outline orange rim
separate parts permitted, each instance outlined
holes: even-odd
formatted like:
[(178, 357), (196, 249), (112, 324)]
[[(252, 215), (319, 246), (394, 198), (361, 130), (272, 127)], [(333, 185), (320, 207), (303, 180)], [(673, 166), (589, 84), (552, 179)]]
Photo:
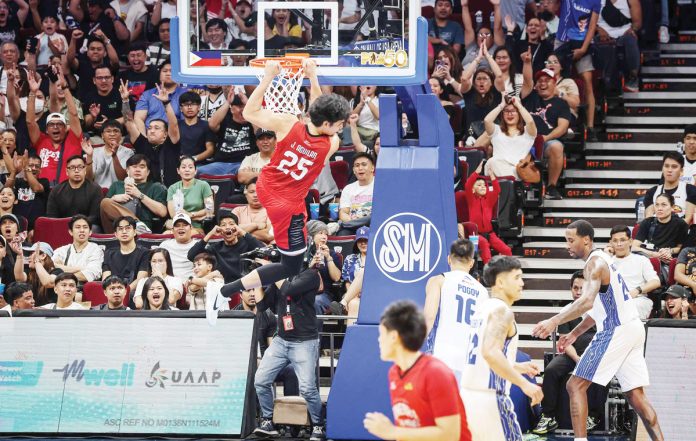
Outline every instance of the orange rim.
[(250, 66), (256, 68), (264, 68), (268, 60), (269, 61), (278, 61), (281, 67), (288, 70), (296, 72), (302, 67), (303, 57), (269, 57), (267, 58), (257, 58), (250, 61)]

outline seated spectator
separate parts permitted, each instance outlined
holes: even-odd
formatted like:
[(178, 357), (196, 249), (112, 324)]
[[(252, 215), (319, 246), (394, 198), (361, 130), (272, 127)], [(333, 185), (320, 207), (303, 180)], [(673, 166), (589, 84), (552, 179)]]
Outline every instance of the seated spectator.
[(664, 295), (664, 307), (661, 312), (659, 318), (668, 319), (687, 320), (695, 317), (690, 314), (690, 310), (687, 291), (683, 286), (675, 284), (668, 288)]
[(187, 279), (186, 284), (187, 295), (186, 300), (190, 310), (205, 310), (205, 303), (206, 297), (205, 293), (207, 284), (211, 281), (222, 284), (224, 283), (224, 279), (219, 271), (216, 270), (217, 263), (217, 259), (211, 254), (203, 252), (199, 254), (194, 258), (193, 267), (193, 275)]
[(123, 139), (123, 125), (115, 119), (109, 119), (102, 126), (101, 135), (104, 142), (103, 147), (99, 147), (93, 148), (90, 142), (83, 142), (82, 147), (86, 156), (87, 174), (87, 179), (92, 181), (101, 188), (109, 188), (114, 182), (124, 180), (127, 176), (126, 166), (128, 159), (134, 155), (133, 150), (122, 145)]
[[(487, 52), (494, 52), (498, 47), (505, 45), (505, 37), (502, 25), (502, 15), (500, 11), (500, 2), (496, 0), (491, 1), (494, 17), (493, 30), (490, 29), (490, 25), (483, 23), (475, 28), (472, 22), (472, 16), (469, 9), (468, 0), (462, 0), (462, 17), (464, 28), (464, 47), (460, 56), (463, 65), (465, 69), (474, 61), (483, 46)], [(480, 60), (480, 68), (492, 68), (489, 64), (491, 59), (488, 58)]]
[[(461, 91), (465, 104), (464, 108), (465, 114), (465, 132), (476, 141), (484, 133), (483, 120), (488, 113), (500, 102), (502, 95), (494, 86), (495, 77), (492, 71), (483, 68), (475, 69), (483, 56), (482, 52), (464, 71), (462, 75), (460, 92)], [(472, 144), (469, 139), (466, 144)], [(494, 64), (493, 58), (488, 56)]]
[(130, 33), (124, 21), (121, 16), (117, 14), (114, 8), (106, 2), (99, 0), (88, 0), (88, 7), (84, 14), (84, 18), (80, 20), (80, 29), (87, 35), (92, 29), (98, 28), (93, 34), (102, 39), (109, 46), (113, 45), (114, 52), (119, 53), (124, 53), (124, 50), (130, 39)]
[(616, 89), (614, 79), (618, 73), (617, 69), (618, 51), (623, 51), (623, 63), (619, 67), (623, 73), (624, 82), (623, 90), (629, 92), (639, 92), (639, 80), (638, 73), (640, 68), (641, 58), (637, 34), (642, 28), (642, 8), (639, 0), (622, 1), (602, 0), (595, 40), (598, 55), (597, 59), (600, 60), (606, 90)]
[(379, 98), (376, 86), (359, 86), (360, 95), (353, 100), (353, 109), (352, 113), (358, 115), (357, 128), (362, 142), (367, 142), (371, 143), (379, 134)]
[(324, 314), (329, 310), (329, 306), (333, 300), (330, 290), (333, 284), (341, 279), (340, 259), (339, 255), (329, 248), (327, 244), (328, 240), (328, 228), (326, 224), (317, 220), (312, 220), (307, 223), (307, 235), (311, 239), (305, 253), (305, 263), (307, 268), (315, 268), (319, 273), (322, 278), (323, 289), (317, 292), (315, 299), (315, 310), (318, 315)]
[(23, 248), (31, 253), (27, 260), (28, 271), (25, 270), (25, 259), (21, 247), (17, 244), (17, 248), (14, 272), (16, 282), (27, 282), (35, 294), (35, 301), (37, 306), (42, 306), (51, 303), (56, 303), (57, 299), (54, 289), (56, 277), (64, 272), (62, 269), (56, 268), (52, 258), (54, 253), (52, 247), (48, 244), (44, 242), (39, 242), (30, 247)]
[(66, 166), (68, 176), (68, 180), (58, 185), (52, 189), (49, 195), (46, 213), (46, 217), (61, 218), (71, 217), (77, 214), (81, 214), (87, 216), (91, 224), (99, 222), (99, 209), (102, 198), (102, 188), (86, 179), (86, 160), (80, 155), (76, 155), (67, 159)]
[[(15, 261), (14, 254), (9, 246), (7, 241), (3, 235), (0, 235), (0, 280), (2, 280), (5, 285), (15, 281)], [(15, 246), (20, 245), (17, 242)]]
[[(376, 158), (379, 152), (381, 144), (380, 136), (377, 136), (374, 140), (374, 145), (372, 146), (367, 145), (362, 142), (359, 134), (357, 124), (359, 117), (357, 114), (351, 114), (348, 119), (350, 134), (351, 132), (351, 142), (353, 143), (355, 152), (361, 152), (369, 154)], [(449, 115), (450, 113), (446, 107), (445, 108), (445, 109)], [(436, 92), (432, 89), (434, 94)], [(442, 100), (443, 106), (445, 105)]]
[(356, 231), (354, 245), (353, 243), (352, 253), (345, 257), (342, 268), (341, 277), (345, 284), (347, 290), (353, 282), (358, 271), (364, 270), (366, 262), (369, 236), (370, 227), (361, 227)]
[(96, 87), (94, 91), (88, 92), (84, 97), (82, 101), (84, 108), (88, 109), (88, 113), (84, 116), (85, 129), (94, 134), (100, 133), (103, 128), (105, 122), (110, 119), (122, 119), (121, 102), (121, 97), (118, 88), (114, 86), (114, 76), (110, 67), (100, 66), (95, 69), (95, 75), (92, 79)]
[(203, 95), (199, 95), (201, 99), (199, 115), (199, 118), (207, 122), (212, 116), (227, 100), (222, 85), (206, 85)]
[(33, 293), (30, 284), (19, 282), (14, 282), (9, 284), (2, 297), (7, 300), (7, 305), (1, 308), (0, 310), (8, 311), (11, 315), (18, 310), (30, 310), (35, 308), (35, 302)]
[(187, 91), (182, 94), (179, 100), (183, 119), (179, 125), (181, 149), (181, 155), (192, 156), (196, 163), (200, 163), (213, 156), (216, 139), (209, 127), (207, 120), (199, 118), (199, 114), (201, 110), (201, 99), (200, 95), (192, 91)]
[(556, 92), (556, 79), (555, 72), (549, 69), (543, 69), (535, 74), (536, 83), (535, 90), (528, 95), (522, 94), (522, 103), (534, 118), (538, 134), (543, 135), (544, 145), (544, 155), (548, 160), (548, 182), (545, 197), (549, 199), (563, 199), (556, 186), (563, 169), (564, 147), (560, 139), (567, 133), (571, 117), (568, 105)]
[(575, 127), (578, 114), (578, 109), (581, 103), (581, 99), (579, 93), (579, 89), (577, 84), (573, 78), (564, 77), (561, 65), (557, 56), (552, 52), (546, 59), (545, 64), (547, 68), (555, 73), (556, 83), (556, 87), (555, 92), (556, 96), (564, 100), (568, 104), (572, 117), (569, 122), (569, 127)]
[[(560, 416), (558, 406), (569, 374), (573, 372), (580, 357), (584, 352), (596, 333), (596, 327), (593, 326), (577, 338), (573, 344), (566, 347), (564, 352), (554, 357), (544, 371), (542, 410), (542, 417), (532, 432), (539, 435), (545, 435), (559, 428), (557, 420)], [(571, 294), (574, 301), (581, 297), (584, 280), (583, 271), (576, 271), (571, 278)], [(578, 318), (557, 327), (559, 336), (570, 333), (583, 319)], [(599, 414), (593, 408), (587, 418), (588, 427), (597, 425)]]
[[(693, 300), (693, 293), (696, 293), (696, 247), (686, 247), (681, 250), (677, 258), (677, 262), (674, 273), (674, 281), (687, 289), (691, 295), (689, 297)], [(696, 313), (693, 309), (691, 313)]]
[[(521, 162), (527, 162), (533, 159), (530, 151), (533, 147), (537, 131), (536, 125), (533, 118), (516, 97), (512, 97), (509, 102), (505, 99), (484, 118), (484, 127), (492, 145), (492, 155), (485, 165), (485, 173), (490, 176), (513, 176), (520, 180), (517, 170), (517, 165)], [(494, 123), (502, 110), (503, 114), (499, 125)]]
[[(0, 216), (4, 217), (6, 215), (13, 215), (9, 219), (16, 223), (17, 229), (15, 232), (20, 231), (27, 225), (27, 220), (20, 215), (16, 215), (14, 212), (18, 202), (13, 188), (9, 187), (0, 188)], [(3, 220), (0, 220), (0, 230), (4, 231)], [(7, 234), (5, 239), (8, 239)]]
[[(214, 207), (214, 196), (210, 185), (205, 181), (196, 179), (196, 164), (194, 159), (190, 156), (182, 156), (179, 161), (177, 172), (181, 178), (181, 180), (170, 186), (167, 191), (167, 207), (169, 215), (173, 218), (177, 213), (186, 213), (192, 221), (192, 225), (197, 233), (203, 233), (203, 225), (201, 221), (209, 218), (213, 218), (214, 212), (207, 207)], [(179, 196), (183, 199), (178, 200)]]
[[(153, 180), (168, 186), (177, 181), (176, 168), (181, 151), (180, 140), (180, 135), (177, 117), (174, 112), (174, 105), (166, 87), (157, 87), (159, 93), (150, 95), (149, 99), (159, 101), (161, 106), (166, 106), (166, 120), (158, 118), (151, 118), (148, 112), (148, 126), (143, 125), (143, 120), (133, 120), (133, 114), (127, 104), (129, 93), (126, 85), (122, 84), (120, 90), (123, 103), (122, 110), (125, 121), (125, 125), (136, 152), (145, 155), (149, 160), (149, 167), (152, 173)], [(146, 91), (141, 98), (139, 105), (150, 91)], [(165, 68), (170, 66), (165, 64)]]
[(165, 240), (160, 244), (160, 248), (167, 250), (169, 252), (172, 263), (173, 272), (183, 280), (187, 279), (193, 275), (193, 264), (188, 258), (188, 252), (198, 240), (192, 238), (193, 231), (191, 218), (186, 213), (179, 213), (173, 217), (173, 232), (174, 238)]
[(121, 216), (114, 221), (115, 236), (119, 242), (119, 246), (115, 248), (110, 248), (105, 250), (102, 271), (102, 280), (106, 280), (111, 275), (117, 275), (130, 285), (131, 292), (136, 289), (139, 279), (147, 277), (148, 261), (148, 250), (136, 244), (136, 221), (133, 217), (127, 216)]
[(92, 307), (93, 310), (111, 311), (118, 310), (131, 310), (123, 303), (127, 294), (127, 283), (117, 276), (111, 276), (102, 282), (102, 286), (104, 293), (107, 299), (107, 303)]
[[(358, 315), (363, 284), (364, 269), (355, 269), (353, 282), (347, 287), (345, 294), (339, 302), (333, 302), (329, 305), (329, 309), (332, 315), (347, 315), (351, 317), (357, 317)], [(347, 319), (346, 321), (347, 327), (352, 325), (357, 321), (354, 319)]]
[[(248, 252), (258, 248), (265, 247), (265, 244), (246, 232), (238, 226), (238, 217), (230, 212), (223, 211), (218, 214), (218, 225), (211, 230), (201, 241), (199, 241), (189, 250), (188, 255), (189, 260), (193, 261), (197, 255), (203, 252), (207, 252), (215, 256), (218, 263), (218, 269), (224, 277), (225, 283), (229, 283), (242, 277), (240, 266), (240, 254)], [(212, 237), (221, 235), (223, 240), (213, 243), (209, 243)]]
[(167, 250), (160, 248), (154, 248), (149, 251), (149, 257), (147, 267), (147, 276), (139, 280), (133, 295), (133, 299), (136, 309), (141, 309), (143, 305), (143, 288), (147, 277), (151, 277), (156, 276), (164, 280), (169, 292), (168, 300), (171, 306), (175, 306), (177, 302), (181, 297), (183, 292), (183, 284), (181, 278), (173, 276), (173, 268), (170, 255)]
[(273, 243), (274, 237), (272, 233), (272, 227), (265, 208), (261, 205), (256, 192), (256, 184), (257, 178), (253, 178), (245, 187), (244, 194), (247, 200), (247, 204), (233, 208), (232, 213), (236, 215), (239, 220), (239, 227), (259, 240), (267, 244)]
[(244, 158), (256, 152), (255, 138), (252, 124), (246, 121), (242, 114), (247, 98), (243, 93), (236, 93), (232, 88), (227, 102), (218, 109), (209, 120), (210, 129), (218, 136), (213, 157), (213, 162), (202, 166), (198, 170), (199, 174), (220, 175), (236, 174), (239, 169)]
[(143, 300), (143, 305), (142, 310), (174, 310), (178, 308), (171, 306), (169, 299), (169, 291), (166, 284), (163, 279), (157, 276), (154, 276), (147, 278), (142, 289), (145, 294), (142, 298)]
[[(168, 59), (160, 66), (159, 79), (159, 83), (155, 88), (149, 89), (142, 93), (136, 105), (135, 113), (133, 118), (139, 131), (143, 133), (151, 126), (151, 122), (155, 120), (169, 121), (170, 126), (173, 122), (181, 118), (179, 102), (180, 96), (188, 89), (180, 86), (177, 82), (172, 79), (171, 72), (171, 64)], [(171, 102), (171, 107), (175, 116), (173, 119), (169, 117), (167, 102)], [(122, 100), (126, 100), (124, 91), (122, 91)]]
[(291, 37), (302, 38), (302, 28), (294, 14), (291, 13), (289, 9), (273, 9), (271, 15), (275, 24), (273, 27), (272, 31), (274, 35), (279, 35), (286, 38)]
[[(250, 41), (256, 39), (256, 29), (253, 23), (253, 18), (252, 14), (254, 11), (251, 2), (246, 0), (237, 0), (235, 7), (228, 7), (232, 18), (224, 18), (228, 28), (228, 31), (226, 43), (230, 43), (234, 40)], [(229, 2), (223, 1), (223, 3), (229, 4)]]
[(687, 237), (688, 227), (685, 221), (671, 212), (675, 202), (671, 195), (662, 192), (655, 200), (654, 207), (655, 216), (644, 219), (639, 225), (639, 229), (632, 243), (632, 251), (649, 257), (657, 257), (661, 262), (663, 271), (662, 280), (668, 280), (667, 274), (669, 264), (674, 255), (678, 255)]
[[(142, 94), (147, 90), (155, 88), (159, 79), (159, 70), (158, 66), (152, 64), (148, 65), (147, 60), (147, 45), (143, 42), (137, 42), (130, 45), (127, 53), (128, 69), (120, 75), (127, 82), (130, 95), (130, 105), (133, 110)], [(120, 112), (120, 104), (118, 109)]]
[(115, 13), (115, 19), (125, 26), (129, 33), (129, 42), (137, 42), (144, 35), (145, 27), (148, 17), (148, 11), (143, 1), (139, 0), (111, 1), (109, 5)]
[(11, 174), (5, 186), (13, 186), (17, 193), (17, 203), (13, 210), (18, 216), (22, 216), (28, 220), (28, 231), (33, 230), (34, 222), (37, 218), (45, 215), (50, 185), (48, 179), (38, 177), (41, 170), (41, 160), (36, 153), (30, 152), (26, 161), (22, 160), (18, 162), (19, 167), (15, 171), (15, 178)]
[[(9, 79), (9, 84), (13, 83), (12, 79), (9, 78), (11, 72), (16, 72), (17, 74), (16, 78), (22, 77), (22, 79), (26, 78), (27, 71), (22, 67), (18, 67), (20, 54), (18, 46), (15, 42), (14, 38), (8, 38), (6, 33), (0, 44), (0, 60), (2, 63), (2, 74), (0, 74), (0, 92), (8, 93), (9, 89), (7, 87)], [(0, 28), (2, 25), (2, 19), (0, 19)], [(17, 31), (20, 29), (17, 26)]]
[(654, 203), (658, 196), (664, 193), (669, 195), (674, 199), (673, 213), (684, 220), (689, 224), (694, 221), (694, 215), (696, 208), (696, 186), (690, 184), (681, 180), (685, 163), (684, 156), (674, 151), (670, 151), (663, 154), (662, 167), (662, 173), (663, 183), (650, 187), (643, 198), (645, 209), (645, 218), (652, 217), (656, 211)]
[(92, 225), (88, 217), (83, 215), (74, 215), (69, 222), (69, 233), (72, 238), (72, 243), (61, 247), (57, 248), (53, 254), (53, 260), (55, 267), (60, 269), (65, 272), (73, 273), (81, 283), (100, 280), (104, 255), (103, 250), (95, 243), (88, 241), (91, 234)]
[(243, 160), (237, 173), (237, 181), (241, 184), (247, 185), (253, 179), (258, 177), (262, 168), (269, 163), (275, 149), (277, 141), (275, 132), (259, 128), (256, 132), (255, 137), (258, 152), (247, 156)]
[(55, 288), (56, 302), (45, 304), (39, 307), (44, 309), (65, 310), (85, 310), (85, 307), (75, 301), (75, 297), (77, 293), (78, 280), (72, 273), (62, 273), (55, 277)]
[(87, 51), (84, 53), (78, 53), (78, 41), (82, 47), (83, 38), (85, 35), (85, 31), (78, 29), (73, 30), (67, 52), (67, 62), (72, 73), (77, 75), (81, 81), (79, 86), (79, 98), (82, 100), (90, 94), (96, 91), (96, 84), (89, 80), (95, 77), (96, 68), (103, 67), (114, 69), (118, 68), (119, 64), (118, 54), (111, 43), (111, 39), (106, 37), (102, 30), (104, 28), (95, 30), (94, 34), (87, 37)]
[(660, 287), (661, 282), (649, 259), (642, 255), (631, 253), (631, 236), (629, 228), (624, 225), (616, 225), (611, 229), (609, 250), (614, 256), (614, 264), (621, 275), (628, 288), (641, 320), (647, 320), (650, 316), (653, 309), (653, 301), (647, 295)]
[(596, 31), (597, 23), (601, 7), (601, 0), (595, 0), (587, 2), (583, 0), (562, 0), (561, 5), (560, 22), (554, 45), (555, 51), (559, 58), (564, 72), (570, 72), (572, 64), (577, 74), (581, 77), (584, 83), (584, 91), (586, 107), (586, 119), (587, 139), (591, 142), (598, 142), (597, 133), (594, 127), (594, 122), (596, 101), (594, 94), (592, 77), (594, 69), (590, 47)]
[[(518, 68), (517, 71), (521, 70), (522, 66), (521, 58), (524, 53), (530, 51), (532, 58), (531, 62), (532, 64), (533, 74), (545, 68), (545, 62), (550, 54), (554, 51), (552, 42), (545, 38), (543, 31), (544, 26), (541, 19), (534, 16), (528, 20), (525, 28), (526, 38), (522, 38), (521, 32), (519, 32), (518, 24), (506, 15), (505, 22), (507, 30), (505, 42), (505, 47), (508, 48), (512, 63)], [(503, 10), (505, 4), (503, 2)]]
[(155, 226), (154, 221), (167, 217), (166, 198), (166, 189), (161, 183), (149, 181), (150, 169), (150, 162), (146, 155), (140, 154), (135, 154), (128, 159), (126, 163), (128, 176), (126, 179), (113, 182), (108, 191), (105, 198), (101, 201), (100, 210), (101, 224), (106, 234), (114, 231), (113, 220), (122, 216), (131, 216), (137, 220), (139, 229), (144, 232), (152, 231)]
[(452, 15), (453, 5), (451, 0), (435, 0), (435, 12), (434, 17), (428, 20), (428, 40), (433, 45), (436, 50), (442, 46), (447, 46), (451, 47), (459, 57), (464, 41), (464, 32), (460, 24), (450, 19)]
[(443, 81), (445, 85), (444, 90), (444, 98), (449, 101), (454, 102), (461, 100), (460, 89), (461, 86), (459, 82), (461, 78), (463, 70), (459, 59), (452, 48), (448, 46), (441, 46), (437, 53), (434, 68), (430, 76)]
[(201, 49), (216, 50), (220, 50), (229, 49), (229, 43), (225, 43), (228, 35), (228, 26), (222, 18), (213, 18), (208, 20), (205, 26), (207, 41), (200, 44)]
[(478, 248), (482, 261), (486, 264), (491, 260), (491, 248), (501, 255), (512, 256), (511, 248), (505, 244), (496, 234), (493, 230), (492, 222), (493, 216), (493, 210), (497, 203), (500, 192), (500, 187), (497, 181), (494, 173), (489, 173), (493, 190), (489, 192), (488, 186), (485, 180), (475, 171), (468, 178), (465, 184), (464, 189), (469, 212), (469, 220), (477, 225), (479, 236)]
[[(433, 94), (438, 97), (442, 106), (448, 115), (449, 116), (450, 124), (454, 129), (456, 126), (457, 122), (452, 120), (455, 111), (454, 104), (446, 99), (445, 92), (445, 84), (441, 78), (435, 77), (431, 77), (429, 80), (430, 87)], [(351, 130), (354, 124), (353, 121), (355, 119), (357, 123), (357, 115), (351, 115), (349, 122)]]
[[(157, 26), (157, 33), (159, 37), (159, 41), (150, 44), (148, 48), (149, 60), (150, 65), (158, 69), (164, 64), (164, 62), (170, 58), (170, 53), (171, 49), (170, 44), (170, 18), (163, 18), (159, 24), (160, 25), (155, 25), (153, 19), (153, 25)], [(162, 2), (158, 2), (155, 4), (159, 4)]]
[(373, 199), (374, 179), (375, 164), (372, 156), (366, 153), (356, 153), (353, 159), (353, 172), (358, 181), (346, 185), (341, 193), (339, 208), (340, 229), (338, 235), (352, 235), (357, 229), (370, 223)]
[(692, 185), (696, 184), (696, 124), (690, 124), (685, 127), (682, 141), (684, 145), (683, 149), (684, 165), (683, 172), (680, 180)]
[(63, 166), (66, 162), (66, 158), (82, 155), (82, 130), (75, 105), (69, 90), (65, 88), (66, 101), (70, 115), (70, 126), (68, 130), (65, 117), (59, 113), (51, 113), (46, 119), (46, 133), (42, 133), (36, 120), (35, 107), (36, 96), (39, 89), (39, 84), (34, 77), (30, 75), (28, 81), (30, 92), (28, 96), (26, 118), (27, 128), (30, 140), (36, 152), (42, 160), (41, 172), (39, 177), (48, 179), (54, 185), (68, 180), (67, 171)]

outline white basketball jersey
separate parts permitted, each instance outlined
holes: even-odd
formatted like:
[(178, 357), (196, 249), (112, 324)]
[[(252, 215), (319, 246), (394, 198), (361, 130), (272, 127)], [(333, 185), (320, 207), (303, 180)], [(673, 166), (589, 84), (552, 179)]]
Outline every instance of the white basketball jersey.
[(608, 265), (610, 273), (610, 282), (608, 286), (603, 285), (600, 289), (599, 293), (595, 298), (592, 309), (589, 311), (589, 315), (595, 320), (598, 332), (612, 329), (639, 318), (634, 302), (630, 301), (631, 297), (627, 285), (619, 272), (613, 262), (613, 257), (600, 250), (591, 251), (590, 258), (596, 257), (600, 258)]
[(468, 273), (460, 270), (443, 273), (444, 279), (441, 287), (439, 308), (434, 325), (428, 337), (427, 347), (432, 354), (443, 362), (455, 373), (455, 377), (459, 381), (468, 356), (471, 326), (471, 322), (476, 311), (477, 304), (489, 298), (488, 290)]
[(686, 157), (684, 154), (685, 164), (683, 170), (683, 174), (680, 179), (680, 181), (693, 185), (696, 184), (696, 160), (692, 164)]
[[(673, 209), (674, 214), (682, 218), (686, 215), (687, 199), (687, 182), (680, 181), (676, 190), (672, 195), (674, 199), (675, 203)], [(664, 193), (664, 185), (660, 184), (657, 188), (653, 196), (653, 203), (655, 203), (657, 198), (660, 194)]]
[[(509, 308), (503, 301), (497, 298), (491, 298), (478, 304), (478, 309), (472, 321), (472, 330), (467, 363), (459, 386), (464, 389), (485, 391), (492, 390), (499, 394), (509, 394), (511, 384), (507, 381), (493, 372), (481, 353), (485, 331), (488, 323), (491, 311), (502, 304)], [(505, 339), (503, 351), (508, 361), (514, 365), (516, 357), (519, 336), (516, 323), (514, 336)]]

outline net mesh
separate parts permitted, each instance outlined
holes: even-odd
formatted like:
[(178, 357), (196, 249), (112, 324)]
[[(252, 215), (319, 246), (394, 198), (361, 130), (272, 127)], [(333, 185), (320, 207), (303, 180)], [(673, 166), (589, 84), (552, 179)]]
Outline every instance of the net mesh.
[[(268, 109), (276, 113), (290, 114), (297, 115), (302, 113), (298, 106), (298, 99), (303, 83), (304, 73), (300, 60), (276, 59), (281, 65), (281, 71), (273, 80), (264, 93), (264, 108)], [(265, 62), (270, 59), (257, 59), (252, 61), (251, 65), (260, 68), (265, 66)], [(257, 73), (260, 82), (264, 77), (264, 72)]]

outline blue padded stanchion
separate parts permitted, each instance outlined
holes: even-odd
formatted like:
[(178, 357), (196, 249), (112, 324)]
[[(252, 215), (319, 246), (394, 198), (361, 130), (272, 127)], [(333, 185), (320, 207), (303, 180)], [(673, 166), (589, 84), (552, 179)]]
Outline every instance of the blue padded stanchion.
[(448, 245), (456, 239), (456, 215), (453, 190), (454, 174), (453, 154), (454, 138), (447, 115), (437, 97), (431, 94), (419, 94), (415, 96), (420, 139), (416, 141), (403, 141), (400, 136), (401, 117), (397, 110), (396, 96), (382, 94), (380, 98), (380, 122), (381, 144), (374, 187), (372, 219), (363, 290), (357, 324), (349, 328), (343, 344), (340, 361), (331, 388), (327, 409), (327, 435), (333, 439), (374, 439), (363, 427), (362, 421), (366, 412), (378, 411), (392, 417), (387, 380), (388, 363), (380, 361), (377, 340), (379, 319), (386, 306), (399, 299), (410, 299), (423, 306), (425, 298), (425, 285), (429, 277), (447, 270)]

